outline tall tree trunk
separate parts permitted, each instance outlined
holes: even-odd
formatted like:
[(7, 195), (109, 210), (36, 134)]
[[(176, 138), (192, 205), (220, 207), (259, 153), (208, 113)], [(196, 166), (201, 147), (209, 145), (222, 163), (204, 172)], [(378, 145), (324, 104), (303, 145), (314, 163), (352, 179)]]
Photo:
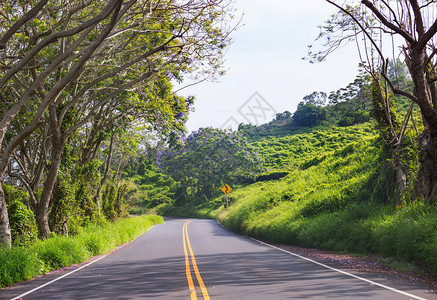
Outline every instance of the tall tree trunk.
[(404, 199), (403, 199), (407, 184), (407, 177), (401, 166), (398, 166), (396, 170), (396, 197), (395, 202), (396, 200), (396, 206), (402, 206), (404, 203)]
[(52, 150), (51, 163), (40, 199), (36, 213), (36, 220), (40, 236), (43, 238), (47, 237), (50, 233), (49, 222), (48, 218), (49, 214), (49, 208), (58, 173), (60, 168), (64, 147), (65, 141), (62, 137), (61, 128), (58, 121), (57, 114), (57, 108), (56, 104), (51, 104), (49, 108), (49, 115), (50, 125), (52, 132)]
[(436, 91), (432, 91), (434, 85), (428, 85), (428, 81), (426, 77), (425, 65), (426, 57), (426, 49), (419, 51), (411, 50), (411, 73), (415, 88), (415, 93), (417, 98), (417, 102), (420, 108), (425, 129), (419, 137), (419, 161), (420, 165), (418, 175), (417, 188), (426, 204), (432, 198), (437, 197), (437, 113), (432, 98)]
[(417, 189), (423, 199), (427, 204), (432, 198), (437, 199), (437, 137), (432, 135), (431, 131), (427, 128), (421, 135), (419, 140), (420, 150), (419, 157), (420, 167), (418, 175)]
[(63, 152), (63, 143), (55, 145), (53, 149), (52, 160), (50, 168), (44, 186), (39, 203), (38, 204), (36, 215), (36, 219), (40, 236), (43, 238), (47, 237), (50, 233), (49, 220), (48, 221), (49, 212), (49, 208), (52, 195), (61, 163)]
[(103, 187), (106, 183), (108, 179), (109, 175), (109, 171), (112, 159), (113, 152), (114, 134), (115, 136), (114, 132), (111, 137), (110, 146), (105, 168), (105, 172), (97, 191), (95, 198), (95, 200), (98, 210), (99, 216), (101, 213), (100, 199), (101, 197), (101, 191)]
[(0, 247), (10, 247), (11, 245), (11, 234), (8, 215), (5, 198), (5, 196), (1, 183), (0, 184)]

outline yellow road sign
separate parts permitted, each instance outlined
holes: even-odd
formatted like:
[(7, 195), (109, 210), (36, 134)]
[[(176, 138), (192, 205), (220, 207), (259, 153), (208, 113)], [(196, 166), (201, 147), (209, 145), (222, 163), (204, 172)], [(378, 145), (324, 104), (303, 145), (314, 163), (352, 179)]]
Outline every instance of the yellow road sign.
[(227, 195), (231, 192), (232, 188), (227, 184), (225, 184), (225, 186), (221, 189), (224, 194)]

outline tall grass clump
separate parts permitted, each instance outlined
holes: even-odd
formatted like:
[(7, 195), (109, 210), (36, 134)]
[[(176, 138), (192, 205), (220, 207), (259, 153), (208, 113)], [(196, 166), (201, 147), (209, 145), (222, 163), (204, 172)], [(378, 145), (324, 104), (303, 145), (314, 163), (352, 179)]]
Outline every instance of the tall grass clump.
[(373, 225), (373, 231), (378, 249), (378, 252), (386, 256), (391, 256), (417, 262), (427, 266), (434, 274), (437, 274), (437, 207), (434, 205), (428, 205), (417, 201), (403, 207), (403, 209), (392, 214), (382, 215)]
[(44, 263), (38, 255), (38, 254), (22, 247), (15, 247), (10, 249), (0, 248), (0, 287), (8, 286), (18, 282), (30, 279), (38, 275), (46, 272), (46, 268)]
[(110, 222), (104, 222), (98, 225), (94, 224), (84, 228), (82, 232), (75, 236), (58, 236), (54, 234), (50, 238), (43, 240), (39, 240), (31, 246), (27, 248), (21, 247), (13, 247), (9, 249), (0, 249), (0, 287), (8, 286), (14, 283), (29, 279), (47, 272), (74, 264), (84, 262), (90, 257), (103, 254), (111, 251), (115, 248), (129, 242), (149, 230), (152, 226), (163, 222), (162, 217), (154, 215), (144, 215), (144, 216), (120, 220), (114, 223)]

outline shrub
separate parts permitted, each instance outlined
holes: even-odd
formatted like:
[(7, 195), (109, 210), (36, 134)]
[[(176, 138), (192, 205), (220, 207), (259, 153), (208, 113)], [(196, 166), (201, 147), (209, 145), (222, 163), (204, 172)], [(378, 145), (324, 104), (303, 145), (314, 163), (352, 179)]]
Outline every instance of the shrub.
[(37, 237), (38, 233), (34, 213), (28, 208), (18, 199), (14, 199), (9, 201), (8, 205), (7, 205), (11, 230), (11, 234), (13, 245), (18, 246), (23, 246), (31, 244)]
[(20, 189), (7, 184), (3, 184), (3, 188), (7, 205), (8, 212), (11, 231), (11, 236), (13, 245), (18, 246), (23, 246), (27, 245), (36, 239), (38, 236), (34, 213), (23, 203), (29, 203), (28, 195)]

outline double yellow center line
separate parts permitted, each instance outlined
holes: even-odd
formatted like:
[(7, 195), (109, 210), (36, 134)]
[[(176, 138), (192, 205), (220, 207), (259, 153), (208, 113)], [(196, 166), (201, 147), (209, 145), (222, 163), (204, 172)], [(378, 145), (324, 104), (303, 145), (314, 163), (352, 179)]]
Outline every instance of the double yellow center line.
[[(183, 226), (183, 244), (185, 256), (186, 275), (190, 293), (190, 299), (193, 300), (197, 299), (196, 289), (194, 285), (193, 280), (191, 273), (190, 260), (191, 255), (191, 261), (194, 272), (201, 290), (202, 294), (204, 300), (210, 300), (210, 298), (201, 276), (197, 266), (196, 260), (189, 240), (188, 233), (187, 229), (188, 225), (191, 221), (186, 221)], [(189, 254), (187, 253), (189, 249)]]

